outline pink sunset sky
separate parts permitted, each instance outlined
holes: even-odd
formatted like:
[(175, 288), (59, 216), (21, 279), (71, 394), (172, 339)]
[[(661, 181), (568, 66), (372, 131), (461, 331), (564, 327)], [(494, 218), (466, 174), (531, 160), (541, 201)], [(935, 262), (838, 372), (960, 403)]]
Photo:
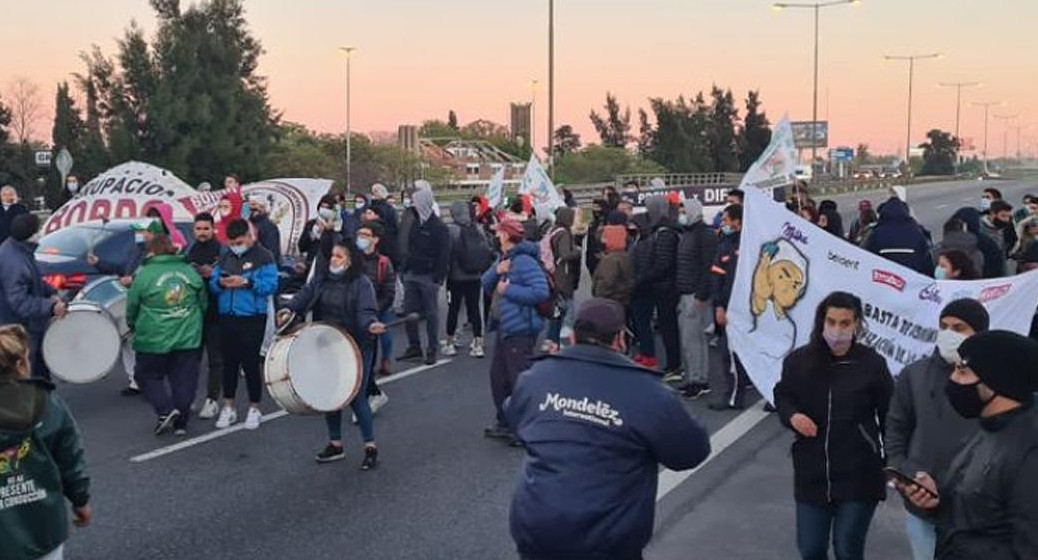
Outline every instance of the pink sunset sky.
[[(246, 0), (247, 18), (266, 50), (259, 71), (268, 77), (271, 100), (286, 118), (320, 131), (341, 131), (344, 127), (344, 62), (336, 47), (352, 44), (360, 49), (353, 60), (353, 129), (360, 132), (387, 131), (456, 111), (462, 124), (482, 117), (507, 125), (509, 102), (530, 99), (530, 79), (539, 79), (537, 119), (538, 146), (545, 146), (547, 125), (547, 0)], [(985, 86), (964, 91), (961, 136), (983, 143), (983, 110), (969, 105), (970, 101), (1005, 101), (991, 114), (1019, 114), (1018, 125), (1034, 125), (1023, 133), (1025, 146), (1038, 136), (1038, 120), (1032, 107), (1038, 75), (1033, 25), (1038, 19), (1038, 2), (1029, 0), (864, 0), (859, 7), (839, 6), (822, 11), (819, 116), (831, 120), (831, 146), (869, 143), (874, 154), (904, 151), (908, 64), (882, 61), (882, 55), (942, 52), (944, 58), (916, 63), (913, 143), (919, 143), (931, 127), (954, 131), (955, 93), (938, 82), (981, 80)], [(633, 109), (646, 105), (648, 97), (688, 95), (715, 84), (730, 87), (741, 100), (748, 89), (759, 89), (768, 115), (774, 123), (786, 112), (794, 121), (811, 119), (812, 23), (811, 10), (772, 11), (769, 0), (556, 0), (556, 125), (572, 124), (586, 141), (598, 141), (587, 117), (610, 90)], [(96, 43), (109, 54), (130, 19), (135, 19), (151, 34), (156, 24), (147, 0), (3, 0), (4, 31), (0, 35), (0, 84), (5, 94), (12, 79), (21, 75), (41, 85), (48, 116), (37, 124), (36, 137), (48, 140), (55, 84), (83, 68), (77, 54)], [(991, 119), (990, 153), (1001, 156), (1004, 121)], [(1015, 151), (1015, 132), (1009, 149)]]

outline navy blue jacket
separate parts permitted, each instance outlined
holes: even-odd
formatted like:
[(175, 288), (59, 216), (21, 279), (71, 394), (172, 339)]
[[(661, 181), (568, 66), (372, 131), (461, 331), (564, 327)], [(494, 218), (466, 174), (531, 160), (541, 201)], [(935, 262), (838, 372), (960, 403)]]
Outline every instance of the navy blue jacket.
[(0, 243), (6, 240), (10, 234), (10, 227), (16, 217), (20, 215), (29, 213), (28, 208), (24, 205), (20, 203), (16, 203), (5, 209), (0, 206)]
[(933, 276), (935, 266), (933, 260), (930, 243), (921, 227), (910, 215), (908, 206), (900, 199), (892, 198), (882, 205), (878, 222), (869, 238), (865, 249), (875, 254), (927, 276)]
[(491, 317), (491, 329), (499, 329), (504, 337), (527, 336), (537, 337), (544, 320), (538, 313), (536, 305), (549, 297), (550, 293), (546, 276), (539, 260), (539, 247), (533, 241), (524, 241), (514, 247), (505, 255), (498, 259), (483, 275), (481, 280), (484, 291), (491, 294), (495, 293), (500, 276), (497, 271), (497, 264), (503, 259), (510, 260), (510, 268), (506, 276), (510, 284), (504, 295), (496, 295), (499, 299), (499, 317), (497, 321)]
[(652, 536), (659, 464), (673, 470), (691, 469), (703, 462), (710, 453), (709, 433), (687, 413), (677, 394), (652, 373), (612, 350), (586, 345), (574, 345), (556, 355), (541, 357), (520, 377), (505, 410), (506, 421), (526, 447), (523, 473), (513, 499), (510, 518), (511, 532), (521, 554), (540, 560), (567, 559), (598, 559), (621, 560), (638, 558)]
[(731, 295), (738, 262), (741, 239), (741, 231), (728, 235), (721, 235), (714, 263), (711, 268), (712, 282), (712, 296), (714, 307), (727, 309)]
[(256, 230), (257, 242), (264, 248), (272, 254), (275, 266), (279, 268), (282, 261), (280, 235), (280, 231), (276, 225), (271, 221), (267, 215), (262, 215), (252, 222)]
[(403, 272), (418, 275), (429, 275), (435, 283), (442, 284), (446, 277), (449, 269), (451, 252), (451, 237), (448, 229), (438, 216), (432, 214), (425, 222), (415, 221), (411, 227), (408, 239), (408, 247), (407, 258), (403, 268)]
[(19, 324), (26, 328), (32, 336), (39, 336), (45, 331), (51, 317), (54, 302), (49, 299), (55, 293), (52, 287), (42, 280), (31, 245), (9, 238), (0, 245), (0, 324)]
[(332, 323), (343, 327), (360, 346), (368, 346), (372, 341), (372, 336), (368, 332), (368, 327), (377, 320), (378, 307), (372, 283), (365, 274), (361, 273), (354, 276), (328, 274), (323, 276), (317, 276), (309, 282), (292, 298), (287, 307), (299, 316), (304, 315), (308, 310), (312, 310), (314, 320)]

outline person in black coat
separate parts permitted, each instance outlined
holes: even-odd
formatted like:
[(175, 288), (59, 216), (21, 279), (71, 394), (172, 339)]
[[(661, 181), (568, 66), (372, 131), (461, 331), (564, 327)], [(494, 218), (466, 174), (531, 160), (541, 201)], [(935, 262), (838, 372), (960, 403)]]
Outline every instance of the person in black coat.
[(985, 279), (999, 278), (1005, 276), (1006, 270), (1006, 260), (1004, 254), (990, 237), (981, 232), (981, 214), (977, 209), (969, 207), (962, 207), (951, 217), (964, 223), (967, 231), (976, 238), (977, 247), (983, 256), (983, 267), (982, 274)]
[(207, 419), (215, 417), (219, 410), (219, 402), (222, 387), (223, 361), (219, 331), (218, 301), (217, 296), (208, 285), (214, 269), (226, 249), (216, 237), (215, 219), (209, 212), (203, 212), (194, 217), (194, 241), (186, 250), (186, 259), (205, 282), (208, 291), (209, 303), (204, 317), (203, 328), (203, 346), (206, 356), (208, 371), (206, 399), (199, 413), (200, 418)]
[(371, 187), (370, 209), (377, 214), (383, 231), (381, 236), (380, 253), (390, 258), (395, 266), (399, 266), (399, 257), (397, 249), (397, 240), (399, 229), (399, 219), (396, 209), (386, 200), (389, 196), (388, 189), (379, 182)]
[(868, 239), (865, 249), (888, 260), (902, 265), (924, 275), (932, 277), (934, 270), (934, 264), (930, 243), (923, 229), (911, 215), (908, 205), (897, 198), (892, 198), (880, 206), (878, 223)]
[[(434, 211), (435, 201), (432, 191), (424, 189), (414, 192), (414, 220), (407, 230), (407, 257), (402, 264), (404, 292), (404, 313), (419, 313), (426, 322), (427, 336), (427, 349), (424, 354), (426, 365), (433, 365), (436, 360), (439, 322), (438, 318), (439, 302), (439, 293), (448, 273), (452, 248), (450, 232)], [(423, 355), (417, 324), (409, 321), (405, 329), (408, 340), (408, 347), (398, 360), (420, 359)]]
[(269, 202), (261, 196), (250, 196), (249, 201), (250, 210), (249, 219), (255, 230), (256, 240), (259, 244), (273, 255), (275, 266), (279, 268), (282, 261), (280, 229), (269, 219)]
[(663, 196), (654, 196), (646, 199), (647, 234), (640, 239), (634, 253), (634, 263), (636, 279), (636, 299), (638, 303), (632, 302), (635, 323), (638, 327), (639, 346), (643, 355), (647, 357), (641, 364), (650, 367), (657, 365), (654, 337), (651, 326), (653, 310), (657, 315), (666, 355), (665, 371), (673, 373), (681, 368), (681, 359), (677, 315), (678, 293), (675, 286), (677, 250), (680, 235), (677, 224), (669, 215), (669, 203)]
[(28, 214), (29, 210), (25, 205), (18, 202), (18, 197), (17, 192), (13, 187), (8, 185), (0, 189), (0, 202), (2, 202), (2, 208), (0, 208), (0, 243), (6, 240), (10, 234), (10, 228), (14, 219), (21, 215)]
[(827, 559), (830, 540), (837, 558), (863, 558), (867, 532), (878, 502), (885, 499), (883, 432), (893, 388), (893, 380), (884, 358), (858, 341), (862, 330), (863, 309), (860, 298), (844, 292), (832, 292), (818, 305), (810, 341), (783, 360), (781, 379), (774, 389), (774, 398), (780, 421), (797, 435), (792, 450), (794, 470), (798, 549), (804, 560)]

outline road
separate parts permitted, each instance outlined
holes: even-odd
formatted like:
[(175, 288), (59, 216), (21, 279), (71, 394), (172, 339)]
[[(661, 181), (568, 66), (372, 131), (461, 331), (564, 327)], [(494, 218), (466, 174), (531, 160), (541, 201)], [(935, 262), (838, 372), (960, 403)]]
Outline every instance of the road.
[[(263, 410), (273, 416), (256, 433), (232, 429), (216, 433), (210, 422), (194, 421), (186, 438), (156, 437), (150, 432), (155, 418), (143, 400), (118, 396), (125, 379), (117, 372), (93, 386), (60, 386), (84, 433), (93, 481), (94, 526), (73, 532), (67, 551), (73, 559), (175, 559), (205, 557), (225, 559), (516, 559), (507, 526), (508, 507), (524, 452), (482, 438), (482, 429), (493, 418), (487, 377), (489, 359), (478, 360), (461, 353), (455, 359), (393, 376), (383, 385), (391, 400), (375, 419), (382, 464), (375, 472), (360, 472), (359, 431), (347, 427), (348, 460), (317, 466), (312, 455), (326, 443), (323, 422), (318, 418), (280, 416), (268, 398)], [(663, 472), (661, 488), (669, 491), (658, 501), (657, 536), (646, 557), (654, 559), (721, 558), (795, 558), (788, 435), (772, 417), (754, 409), (742, 413), (709, 411), (702, 400), (687, 403), (690, 412), (702, 420), (723, 450), (687, 479)], [(970, 182), (910, 187), (909, 200), (921, 222), (939, 235), (941, 223), (959, 206), (976, 204), (981, 184)], [(881, 509), (870, 538), (870, 557), (906, 557), (900, 505), (891, 500)], [(998, 182), (1010, 201), (1019, 201), (1028, 184)], [(859, 195), (834, 197), (849, 220)]]

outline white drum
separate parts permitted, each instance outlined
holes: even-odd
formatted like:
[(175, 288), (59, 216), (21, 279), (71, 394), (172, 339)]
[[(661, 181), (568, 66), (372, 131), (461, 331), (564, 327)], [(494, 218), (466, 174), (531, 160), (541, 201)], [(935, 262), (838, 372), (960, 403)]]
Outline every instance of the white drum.
[(128, 289), (122, 285), (117, 277), (107, 276), (95, 280), (86, 285), (76, 296), (73, 301), (88, 301), (96, 303), (106, 310), (115, 321), (121, 335), (124, 339), (130, 332), (126, 319), (126, 310)]
[(277, 337), (268, 350), (265, 362), (265, 381), (268, 391), (274, 400), (291, 414), (303, 415), (337, 411), (350, 404), (362, 389), (363, 374), (361, 353), (354, 340), (343, 330), (330, 324), (318, 322), (309, 324), (290, 334)]
[(120, 355), (122, 338), (115, 322), (109, 313), (100, 305), (94, 302), (82, 300), (69, 303), (66, 316), (51, 323), (44, 335), (42, 343), (42, 353), (44, 361), (55, 378), (69, 383), (84, 384), (101, 380), (115, 367)]

